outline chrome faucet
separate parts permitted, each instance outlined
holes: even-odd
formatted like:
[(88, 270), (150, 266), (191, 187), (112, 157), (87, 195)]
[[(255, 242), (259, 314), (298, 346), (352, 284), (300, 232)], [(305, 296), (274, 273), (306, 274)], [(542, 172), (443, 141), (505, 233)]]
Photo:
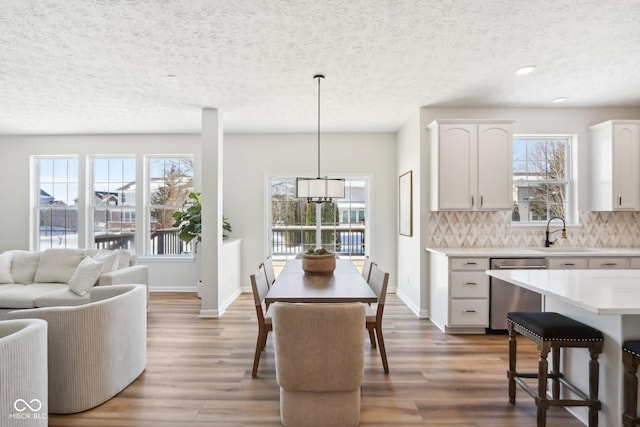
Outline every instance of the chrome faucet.
[(550, 235), (559, 231), (561, 230), (557, 230), (550, 232), (550, 224), (552, 220), (557, 219), (561, 220), (563, 223), (563, 228), (561, 229), (562, 232), (561, 237), (565, 239), (567, 238), (566, 230), (566, 226), (565, 219), (561, 217), (555, 216), (549, 219), (546, 227), (545, 236), (545, 247), (549, 247), (554, 244), (557, 240), (557, 237), (554, 241), (550, 241)]

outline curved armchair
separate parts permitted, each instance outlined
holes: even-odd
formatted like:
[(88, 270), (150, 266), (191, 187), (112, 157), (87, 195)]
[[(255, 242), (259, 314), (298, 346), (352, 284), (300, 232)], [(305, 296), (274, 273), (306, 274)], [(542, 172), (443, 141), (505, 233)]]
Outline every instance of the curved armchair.
[(364, 344), (365, 310), (363, 305), (358, 303), (328, 304), (298, 304), (276, 303), (271, 306), (275, 348), (276, 373), (277, 381), (280, 386), (280, 403), (281, 421), (284, 426), (303, 426), (307, 427), (324, 426), (354, 426), (359, 425), (361, 389), (364, 372)]
[(0, 321), (0, 427), (18, 426), (33, 427), (46, 427), (48, 407), (47, 398), (47, 325), (45, 321), (38, 319), (14, 320)]
[(91, 290), (91, 302), (82, 306), (41, 308), (13, 311), (8, 314), (9, 318), (38, 318), (46, 320), (48, 325), (49, 412), (59, 414), (74, 413), (90, 409), (107, 401), (126, 387), (142, 373), (146, 366), (146, 285), (113, 285), (102, 287), (96, 287)]

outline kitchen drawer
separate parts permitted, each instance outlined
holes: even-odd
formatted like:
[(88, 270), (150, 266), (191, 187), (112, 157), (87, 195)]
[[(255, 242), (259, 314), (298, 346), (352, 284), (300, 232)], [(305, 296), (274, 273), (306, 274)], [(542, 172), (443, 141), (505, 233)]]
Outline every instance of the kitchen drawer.
[(640, 258), (636, 257), (632, 257), (631, 259), (630, 257), (630, 268), (633, 269), (640, 269)]
[(629, 258), (622, 258), (618, 257), (614, 258), (599, 258), (589, 258), (588, 263), (589, 269), (629, 269)]
[(455, 271), (450, 273), (450, 298), (489, 298), (489, 276), (483, 271)]
[(480, 270), (484, 271), (489, 269), (489, 258), (451, 258), (450, 263), (450, 270)]
[(449, 317), (450, 319), (449, 326), (479, 326), (488, 327), (489, 313), (489, 301), (486, 299), (482, 300), (478, 299), (474, 300), (458, 299), (450, 301), (450, 312)]
[(587, 259), (583, 257), (584, 258), (548, 258), (547, 263), (548, 269), (588, 269), (589, 264)]

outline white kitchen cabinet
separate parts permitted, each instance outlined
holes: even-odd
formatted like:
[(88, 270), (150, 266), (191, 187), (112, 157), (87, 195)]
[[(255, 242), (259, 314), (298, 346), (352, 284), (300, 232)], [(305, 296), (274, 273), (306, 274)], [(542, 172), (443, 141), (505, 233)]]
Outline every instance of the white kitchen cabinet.
[(484, 333), (489, 321), (489, 277), (485, 272), (489, 267), (489, 258), (481, 257), (449, 257), (442, 254), (430, 253), (431, 277), (431, 295), (430, 318), (433, 323), (444, 332), (457, 333)]
[(640, 161), (640, 120), (611, 120), (590, 127), (590, 163), (591, 167), (590, 180), (590, 206), (592, 211), (623, 211), (640, 209), (640, 175), (638, 165)]
[(589, 269), (629, 269), (630, 262), (629, 258), (625, 257), (594, 257), (588, 259), (588, 263)]
[(640, 258), (638, 257), (631, 257), (630, 260), (629, 268), (632, 269), (640, 269)]
[(513, 208), (512, 167), (512, 121), (504, 120), (437, 120), (428, 125), (431, 135), (431, 210), (509, 210)]

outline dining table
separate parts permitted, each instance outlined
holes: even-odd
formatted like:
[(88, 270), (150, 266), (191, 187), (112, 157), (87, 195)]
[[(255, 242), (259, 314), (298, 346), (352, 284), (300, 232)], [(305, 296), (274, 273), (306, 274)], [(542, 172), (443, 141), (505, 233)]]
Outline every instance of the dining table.
[(336, 259), (336, 267), (332, 275), (312, 275), (304, 272), (301, 259), (288, 260), (284, 267), (271, 287), (265, 297), (265, 303), (270, 304), (277, 302), (312, 303), (337, 303), (352, 302), (373, 303), (377, 302), (377, 296), (368, 284), (352, 261), (344, 259)]

